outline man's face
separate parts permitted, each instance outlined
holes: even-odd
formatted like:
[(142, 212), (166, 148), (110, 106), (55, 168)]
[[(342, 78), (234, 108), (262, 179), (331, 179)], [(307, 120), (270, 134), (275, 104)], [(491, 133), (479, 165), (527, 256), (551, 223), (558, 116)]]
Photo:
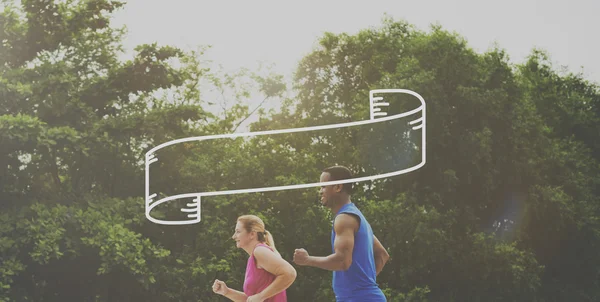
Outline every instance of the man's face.
[[(337, 193), (336, 188), (338, 192), (341, 187), (341, 185), (329, 185), (325, 186), (321, 186), (321, 188), (319, 192), (321, 199), (321, 204), (324, 206), (330, 206), (334, 203)], [(320, 182), (326, 182), (330, 181), (330, 174), (326, 172), (322, 172), (320, 179)]]

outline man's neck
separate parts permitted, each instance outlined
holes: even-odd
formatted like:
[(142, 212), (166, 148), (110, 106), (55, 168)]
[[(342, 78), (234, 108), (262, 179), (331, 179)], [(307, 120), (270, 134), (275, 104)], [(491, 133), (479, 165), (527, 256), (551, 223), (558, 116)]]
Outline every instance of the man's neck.
[(331, 208), (332, 212), (334, 215), (337, 214), (344, 205), (351, 203), (351, 199), (349, 198), (348, 198), (341, 201)]

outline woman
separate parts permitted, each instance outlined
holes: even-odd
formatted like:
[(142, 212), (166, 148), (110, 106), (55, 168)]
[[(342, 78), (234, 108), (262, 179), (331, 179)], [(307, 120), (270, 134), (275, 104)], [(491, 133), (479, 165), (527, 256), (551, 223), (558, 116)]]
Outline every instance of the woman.
[(295, 280), (296, 276), (296, 272), (292, 265), (283, 259), (275, 248), (272, 235), (266, 230), (263, 221), (258, 217), (254, 215), (246, 215), (238, 217), (235, 231), (231, 239), (236, 240), (236, 247), (244, 249), (249, 255), (247, 264), (244, 283), (242, 292), (228, 288), (224, 282), (217, 279), (213, 285), (213, 291), (226, 297), (233, 301), (262, 302), (287, 302), (286, 290)]

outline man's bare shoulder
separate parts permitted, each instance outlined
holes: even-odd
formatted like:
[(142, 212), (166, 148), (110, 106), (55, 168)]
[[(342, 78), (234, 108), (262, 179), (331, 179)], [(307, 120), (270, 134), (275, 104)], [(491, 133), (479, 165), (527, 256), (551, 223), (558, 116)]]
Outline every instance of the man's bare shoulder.
[(350, 213), (340, 213), (342, 214), (337, 215), (334, 222), (334, 230), (338, 233), (345, 231), (349, 229), (353, 231), (354, 232), (358, 231), (358, 230), (360, 223), (360, 219), (357, 215)]

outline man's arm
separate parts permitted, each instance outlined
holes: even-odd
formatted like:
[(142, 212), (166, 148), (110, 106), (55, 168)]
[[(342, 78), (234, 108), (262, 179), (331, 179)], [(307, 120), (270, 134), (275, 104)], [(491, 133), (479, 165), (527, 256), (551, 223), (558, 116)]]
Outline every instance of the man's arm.
[(308, 256), (307, 265), (327, 270), (334, 271), (348, 270), (352, 263), (352, 256), (354, 244), (354, 235), (359, 225), (358, 219), (352, 215), (341, 214), (336, 217), (334, 224), (334, 230), (336, 234), (334, 245), (334, 253), (326, 257)]
[(382, 270), (385, 264), (389, 259), (390, 257), (387, 251), (380, 242), (377, 238), (378, 237), (373, 236), (374, 240), (374, 244), (373, 249), (376, 267), (376, 275), (378, 275)]

